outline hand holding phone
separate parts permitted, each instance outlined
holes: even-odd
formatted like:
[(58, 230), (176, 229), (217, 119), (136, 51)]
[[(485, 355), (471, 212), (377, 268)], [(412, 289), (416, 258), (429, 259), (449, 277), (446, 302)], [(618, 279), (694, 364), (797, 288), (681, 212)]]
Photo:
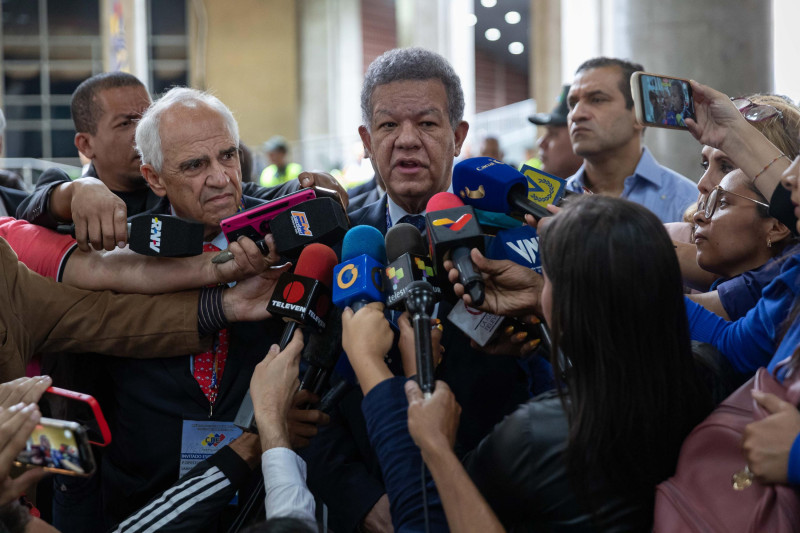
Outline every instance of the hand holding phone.
[(645, 126), (687, 130), (685, 119), (695, 119), (695, 108), (692, 87), (689, 80), (685, 79), (641, 72), (635, 72), (631, 78), (631, 88), (637, 122)]
[(20, 451), (25, 448), (27, 439), (40, 420), (40, 413), (35, 403), (20, 403), (12, 406), (0, 408), (0, 507), (15, 500), (32, 485), (44, 477), (48, 473), (42, 469), (35, 469), (28, 471), (13, 479), (8, 476), (15, 458)]

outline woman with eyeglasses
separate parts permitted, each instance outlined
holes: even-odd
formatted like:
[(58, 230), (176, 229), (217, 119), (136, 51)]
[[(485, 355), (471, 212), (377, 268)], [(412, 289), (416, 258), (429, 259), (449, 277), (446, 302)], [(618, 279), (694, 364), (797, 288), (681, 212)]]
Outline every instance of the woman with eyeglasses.
[[(699, 195), (697, 209), (687, 218), (692, 226), (692, 237), (699, 237), (694, 244), (676, 243), (685, 283), (703, 293), (689, 296), (695, 301), (726, 319), (738, 319), (755, 305), (763, 289), (779, 272), (780, 260), (795, 252), (794, 223), (787, 227), (770, 213), (769, 205), (763, 193), (743, 171), (729, 174), (740, 167), (736, 161), (740, 157), (706, 144), (702, 150), (702, 165), (705, 171), (698, 184)], [(738, 112), (738, 126), (749, 130), (777, 147), (789, 157), (795, 157), (800, 149), (800, 109), (787, 98), (775, 95), (753, 95), (732, 100), (726, 107), (726, 111)], [(720, 98), (728, 99), (718, 92)]]

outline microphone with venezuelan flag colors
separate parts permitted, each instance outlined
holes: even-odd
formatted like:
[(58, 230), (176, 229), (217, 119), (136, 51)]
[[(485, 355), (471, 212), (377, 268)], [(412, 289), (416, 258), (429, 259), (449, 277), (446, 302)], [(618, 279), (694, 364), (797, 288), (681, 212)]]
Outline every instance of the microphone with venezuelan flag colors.
[(470, 250), (477, 247), (483, 254), (485, 241), (473, 208), (465, 205), (456, 195), (446, 192), (439, 192), (428, 201), (426, 209), (426, 220), (431, 256), (439, 272), (445, 272), (443, 264), (446, 259), (451, 259), (459, 274), (459, 281), (470, 296), (474, 305), (480, 305), (484, 299), (484, 282), (481, 274), (476, 268), (470, 257)]

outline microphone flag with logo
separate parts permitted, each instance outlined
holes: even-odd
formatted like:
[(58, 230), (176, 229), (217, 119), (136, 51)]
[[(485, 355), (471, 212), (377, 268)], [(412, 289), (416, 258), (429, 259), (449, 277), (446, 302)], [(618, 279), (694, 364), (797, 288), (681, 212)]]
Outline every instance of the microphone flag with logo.
[(333, 269), (333, 302), (337, 307), (342, 308), (349, 306), (356, 311), (368, 303), (376, 301), (384, 302), (383, 283), (383, 272), (386, 262), (386, 252), (383, 235), (374, 226), (360, 225), (350, 229), (345, 235), (342, 246), (342, 262)]
[(389, 261), (385, 271), (384, 285), (386, 293), (386, 303), (389, 308), (396, 310), (404, 310), (407, 293), (407, 288), (413, 281), (426, 281), (432, 284), (432, 288), (438, 301), (441, 296), (441, 288), (433, 284), (435, 272), (420, 231), (413, 225), (406, 223), (399, 223), (388, 230), (385, 238), (387, 257)]
[[(203, 254), (203, 249), (205, 226), (201, 223), (170, 215), (142, 213), (128, 218), (128, 245), (133, 252), (143, 255), (159, 257), (185, 257)], [(63, 224), (56, 227), (59, 233), (75, 236), (75, 224)]]
[(526, 177), (514, 168), (495, 159), (487, 157), (478, 157), (464, 160), (455, 165), (453, 172), (453, 189), (465, 203), (479, 209), (519, 216), (526, 214), (532, 214), (537, 220), (543, 217), (552, 216), (544, 207), (528, 199), (528, 181)]
[(305, 246), (312, 243), (319, 243), (330, 246), (334, 246), (340, 242), (350, 226), (348, 218), (340, 202), (327, 197), (305, 201), (277, 215), (270, 223), (270, 228), (273, 234), (277, 253), (282, 256), (293, 260), (298, 257)]
[(462, 201), (452, 193), (441, 192), (434, 195), (428, 202), (426, 210), (427, 231), (432, 258), (439, 272), (446, 277), (442, 263), (450, 257), (459, 273), (459, 280), (472, 299), (473, 305), (480, 305), (484, 298), (484, 282), (480, 272), (476, 270), (470, 256), (470, 249), (477, 248), (483, 253), (485, 240), (472, 207), (464, 205)]
[[(296, 329), (301, 326), (310, 326), (316, 331), (322, 331), (326, 326), (326, 320), (330, 304), (330, 289), (333, 267), (338, 259), (331, 248), (323, 244), (313, 243), (305, 248), (300, 255), (294, 273), (285, 273), (280, 276), (274, 290), (267, 309), (273, 316), (281, 317), (287, 322), (279, 344), (281, 350), (285, 349), (291, 340)], [(258, 433), (252, 400), (249, 389), (241, 404), (234, 420), (234, 424), (245, 432)]]

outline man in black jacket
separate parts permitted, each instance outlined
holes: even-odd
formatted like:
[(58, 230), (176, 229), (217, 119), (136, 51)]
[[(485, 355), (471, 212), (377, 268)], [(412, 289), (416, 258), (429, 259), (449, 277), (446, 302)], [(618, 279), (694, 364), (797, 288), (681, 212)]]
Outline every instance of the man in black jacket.
[[(115, 401), (110, 418), (115, 439), (105, 454), (101, 473), (104, 511), (107, 526), (118, 522), (153, 496), (170, 485), (191, 466), (197, 451), (222, 444), (236, 432), (232, 422), (248, 386), (254, 368), (278, 337), (283, 324), (272, 320), (265, 322), (233, 325), (221, 333), (210, 352), (141, 364), (130, 358), (103, 362), (109, 372)], [(193, 89), (174, 88), (146, 112), (137, 126), (136, 139), (142, 162), (142, 173), (159, 201), (150, 212), (175, 214), (204, 224), (207, 244), (225, 248), (226, 241), (218, 222), (240, 210), (258, 204), (258, 200), (242, 196), (238, 150), (238, 127), (230, 111), (215, 97)], [(219, 524), (206, 524), (212, 530)]]
[[(468, 124), (463, 120), (464, 100), (460, 80), (449, 63), (438, 54), (419, 48), (391, 50), (374, 61), (367, 70), (361, 96), (363, 125), (358, 129), (367, 154), (385, 185), (386, 193), (376, 201), (350, 214), (351, 225), (369, 224), (384, 233), (400, 221), (422, 226), (427, 202), (434, 194), (451, 189), (452, 167), (468, 131)], [(332, 415), (332, 421), (302, 454), (309, 466), (308, 486), (328, 504), (331, 530), (352, 531), (361, 523), (366, 530), (377, 530), (388, 521), (388, 502), (375, 455), (369, 447), (361, 406), (361, 392), (354, 389), (340, 402), (338, 412)], [(446, 323), (442, 343), (447, 352), (436, 374), (450, 385), (464, 409), (458, 443), (462, 449), (471, 449), (504, 416), (527, 398), (524, 375), (516, 361), (510, 357), (492, 356), (471, 349), (468, 340), (455, 326), (444, 320), (452, 307), (446, 301), (439, 304), (439, 317)]]
[[(88, 242), (96, 249), (111, 249), (127, 242), (126, 218), (154, 208), (159, 199), (148, 186), (140, 171), (141, 159), (133, 144), (137, 121), (151, 104), (150, 96), (141, 81), (128, 73), (114, 72), (95, 75), (81, 83), (72, 95), (71, 111), (76, 133), (74, 142), (77, 150), (90, 159), (91, 163), (80, 179), (71, 181), (65, 172), (52, 168), (41, 175), (33, 194), (16, 209), (17, 218), (53, 229), (60, 222), (75, 222), (76, 238), (82, 250), (88, 251)], [(278, 187), (264, 188), (252, 183), (244, 184), (244, 190), (247, 195), (265, 200), (276, 198), (303, 187), (317, 185), (338, 190), (346, 202), (347, 195), (335, 179), (328, 174), (305, 172), (297, 179)]]

